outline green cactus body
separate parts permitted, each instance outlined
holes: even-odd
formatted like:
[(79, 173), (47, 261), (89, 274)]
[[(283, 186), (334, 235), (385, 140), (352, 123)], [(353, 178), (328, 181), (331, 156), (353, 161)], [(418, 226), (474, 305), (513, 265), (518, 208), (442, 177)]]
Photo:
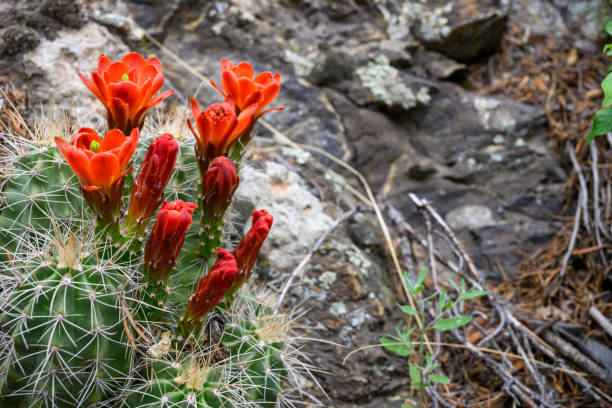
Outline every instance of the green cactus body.
[(12, 359), (2, 394), (7, 394), (9, 402), (17, 396), (30, 408), (54, 406), (59, 408), (81, 406), (106, 398), (109, 391), (122, 386), (130, 367), (131, 351), (123, 346), (126, 340), (122, 323), (119, 288), (123, 279), (122, 274), (107, 267), (101, 268), (97, 265), (88, 265), (69, 267), (58, 265), (56, 260), (46, 262), (36, 258), (23, 265), (19, 265), (16, 277), (19, 283), (10, 294), (0, 321), (4, 330), (11, 335)]
[(40, 240), (40, 236), (53, 229), (52, 220), (86, 219), (91, 217), (87, 211), (87, 207), (78, 188), (78, 178), (66, 163), (62, 156), (55, 147), (32, 145), (27, 153), (22, 156), (17, 160), (9, 178), (5, 182), (3, 188), (4, 201), (0, 218), (0, 261), (5, 260), (14, 255), (31, 252)]
[(164, 407), (189, 408), (229, 408), (233, 406), (227, 395), (221, 392), (223, 383), (220, 381), (221, 377), (218, 370), (206, 369), (195, 362), (187, 359), (180, 363), (161, 360), (154, 360), (146, 369), (145, 378), (137, 381), (127, 393), (122, 406), (126, 408)]
[(245, 322), (241, 325), (231, 323), (222, 337), (222, 342), (229, 352), (231, 360), (242, 369), (240, 381), (248, 395), (250, 400), (256, 403), (258, 407), (267, 408), (275, 407), (280, 392), (287, 377), (287, 368), (282, 358), (282, 344), (278, 342), (265, 342), (258, 333), (258, 327), (249, 322)]

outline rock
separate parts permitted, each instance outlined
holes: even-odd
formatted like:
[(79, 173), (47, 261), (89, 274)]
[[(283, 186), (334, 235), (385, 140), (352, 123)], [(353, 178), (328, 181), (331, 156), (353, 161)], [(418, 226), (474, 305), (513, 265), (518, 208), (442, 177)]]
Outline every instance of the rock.
[(417, 50), (414, 54), (413, 64), (412, 65), (408, 72), (414, 73), (414, 75), (419, 76), (419, 71), (424, 71), (427, 78), (436, 79), (446, 79), (462, 73), (466, 71), (466, 65), (457, 62), (437, 52), (425, 50)]
[(372, 105), (381, 107), (392, 112), (407, 111), (419, 105), (427, 105), (431, 98), (428, 87), (417, 80), (409, 80), (405, 75), (401, 75), (399, 70), (389, 64), (389, 60), (386, 56), (380, 55), (374, 60), (356, 69), (355, 73), (359, 80), (359, 86), (355, 87), (354, 84), (348, 96), (356, 103), (361, 106), (365, 106)]
[(437, 0), (424, 3), (415, 1), (406, 1), (401, 11), (411, 27), (412, 34), (420, 41), (429, 48), (444, 54), (453, 59), (463, 62), (469, 61), (481, 55), (492, 52), (498, 45), (503, 35), (508, 17), (507, 11), (498, 7), (495, 1), (480, 1), (478, 5), (471, 1), (465, 0), (454, 2)]
[(309, 73), (308, 78), (311, 82), (317, 85), (332, 85), (344, 80), (349, 80), (353, 78), (354, 72), (356, 67), (356, 63), (353, 57), (346, 53), (342, 52), (338, 53), (331, 53), (327, 55), (322, 63), (315, 66)]
[(14, 24), (2, 30), (2, 37), (3, 45), (0, 49), (0, 53), (3, 53), (7, 55), (16, 55), (31, 50), (37, 45), (40, 40), (38, 33), (30, 27)]
[(156, 1), (131, 0), (124, 0), (124, 3), (127, 7), (128, 15), (134, 20), (138, 27), (143, 29), (150, 34), (155, 35), (162, 33), (165, 26), (183, 2), (185, 0), (167, 0), (158, 5)]
[(528, 30), (532, 34), (559, 37), (568, 37), (599, 42), (606, 37), (602, 26), (612, 14), (612, 6), (607, 2), (599, 0), (520, 0), (512, 2), (512, 20), (517, 24)]
[(456, 230), (460, 230), (464, 228), (467, 228), (471, 230), (476, 230), (487, 226), (496, 225), (497, 223), (494, 219), (493, 212), (488, 207), (481, 205), (468, 205), (452, 210), (446, 215), (446, 220), (450, 227)]
[(80, 4), (71, 0), (46, 0), (38, 2), (20, 2), (13, 0), (6, 0), (6, 10), (0, 12), (0, 26), (5, 28), (2, 32), (2, 36), (5, 42), (4, 53), (8, 55), (13, 55), (33, 49), (38, 43), (41, 37), (54, 40), (57, 32), (67, 28), (81, 28), (87, 20)]
[(554, 234), (552, 215), (561, 210), (565, 195), (562, 184), (563, 173), (542, 141), (546, 131), (543, 112), (533, 107), (498, 98), (491, 98), (469, 93), (454, 85), (436, 82), (432, 84), (431, 101), (427, 106), (415, 108), (402, 116), (391, 118), (354, 105), (347, 97), (335, 92), (330, 92), (330, 99), (343, 120), (349, 145), (353, 147), (353, 165), (364, 173), (375, 190), (383, 191), (412, 224), (420, 225), (421, 217), (406, 198), (407, 192), (413, 192), (431, 203), (459, 229), (464, 228), (470, 233), (460, 235), (478, 267), (492, 278), (499, 277), (498, 261), (505, 272), (511, 275), (521, 261), (516, 250), (528, 252), (537, 248)]
[[(243, 219), (249, 219), (252, 210), (264, 208), (274, 216), (274, 223), (265, 245), (264, 251), (272, 267), (279, 270), (287, 271), (296, 266), (306, 255), (317, 239), (328, 229), (332, 222), (331, 216), (327, 215), (321, 201), (311, 193), (299, 175), (280, 164), (272, 162), (264, 162), (261, 171), (246, 164), (240, 168), (240, 184), (235, 196), (236, 206)], [(247, 222), (245, 227), (250, 229), (250, 222)]]

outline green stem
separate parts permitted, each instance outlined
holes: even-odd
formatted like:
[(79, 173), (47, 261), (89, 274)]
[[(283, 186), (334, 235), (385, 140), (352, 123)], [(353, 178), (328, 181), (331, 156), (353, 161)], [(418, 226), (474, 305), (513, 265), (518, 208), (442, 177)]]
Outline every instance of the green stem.
[(200, 221), (201, 221), (199, 254), (205, 263), (216, 257), (216, 248), (221, 246), (221, 241), (224, 223), (224, 216), (223, 214), (216, 218), (208, 217), (203, 214)]

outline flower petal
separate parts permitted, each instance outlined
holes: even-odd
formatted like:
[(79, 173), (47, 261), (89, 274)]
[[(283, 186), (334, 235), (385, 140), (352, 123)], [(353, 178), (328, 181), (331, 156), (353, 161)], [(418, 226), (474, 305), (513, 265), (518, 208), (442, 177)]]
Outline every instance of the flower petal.
[(264, 86), (271, 82), (273, 82), (273, 77), (271, 73), (267, 71), (259, 74), (255, 77), (253, 81), (256, 83)]
[[(163, 85), (163, 76), (154, 65), (150, 64), (146, 64), (142, 66), (137, 70), (137, 82), (139, 85), (144, 84), (146, 80), (151, 79), (151, 80), (155, 78), (159, 75)], [(156, 89), (153, 93), (157, 93)], [(160, 86), (161, 88), (161, 83)]]
[(101, 143), (101, 139), (95, 130), (88, 128), (82, 128), (72, 137), (71, 144), (79, 149), (90, 150), (92, 141), (97, 141), (95, 142)]
[(125, 168), (131, 159), (134, 152), (137, 146), (140, 132), (138, 128), (134, 128), (129, 136), (122, 145), (118, 155), (119, 164), (121, 169)]
[(113, 83), (109, 84), (109, 93), (111, 98), (117, 98), (122, 100), (128, 105), (128, 109), (129, 113), (135, 112), (140, 106), (142, 100), (141, 95), (141, 91), (139, 87), (134, 83), (130, 81), (121, 81), (123, 82)]
[(89, 170), (90, 184), (100, 186), (107, 186), (111, 184), (121, 172), (122, 170), (119, 165), (118, 158), (113, 154), (107, 152), (103, 152), (95, 155), (89, 162)]
[(230, 95), (234, 98), (234, 102), (238, 105), (240, 104), (239, 100), (241, 100), (240, 95), (240, 89), (237, 76), (231, 71), (224, 71), (222, 74), (222, 86), (225, 91), (225, 95)]
[(234, 130), (231, 138), (232, 140), (230, 144), (240, 137), (253, 123), (254, 119), (254, 115), (257, 109), (258, 109), (258, 105), (251, 105), (240, 113), (238, 117), (238, 124)]
[(156, 67), (158, 72), (161, 73), (162, 71), (162, 65), (160, 60), (156, 57), (152, 57), (145, 60), (146, 64), (150, 64)]
[(174, 94), (174, 90), (168, 90), (158, 95), (146, 104), (147, 109), (152, 107), (156, 105), (165, 99), (173, 95)]
[(135, 52), (132, 52), (127, 54), (123, 57), (121, 62), (126, 65), (130, 67), (132, 69), (138, 70), (139, 68), (145, 64), (145, 60), (139, 53)]
[(83, 83), (100, 101), (104, 102), (104, 100), (97, 86), (88, 78), (83, 74), (79, 72), (78, 74)]
[(110, 129), (123, 128), (126, 126), (128, 117), (128, 107), (126, 103), (120, 99), (116, 98), (111, 98), (110, 103), (108, 107), (109, 117), (109, 123), (108, 125)]
[(126, 141), (126, 138), (122, 131), (118, 129), (113, 129), (108, 132), (104, 137), (101, 143), (99, 148), (99, 152), (105, 152), (116, 148), (120, 148)]
[(262, 109), (271, 102), (276, 97), (280, 90), (280, 85), (278, 82), (274, 82), (264, 87), (262, 93), (263, 93), (263, 97), (260, 105), (260, 109)]
[[(101, 141), (97, 133), (94, 129), (93, 129), (85, 127), (81, 128), (72, 136), (70, 144), (77, 146), (79, 148), (89, 148), (89, 145), (82, 144), (82, 145), (78, 144), (78, 139), (83, 136), (81, 135), (84, 134), (88, 134), (92, 135), (92, 140), (95, 140), (99, 142)], [(98, 140), (94, 138), (97, 136)]]
[(112, 63), (104, 73), (104, 78), (105, 82), (110, 83), (117, 82), (121, 82), (123, 75), (128, 74), (132, 68), (126, 64), (117, 61)]
[(202, 113), (198, 103), (197, 102), (194, 98), (191, 98), (191, 103), (190, 103), (192, 114), (196, 120), (200, 115)]
[(108, 105), (109, 93), (107, 85), (102, 76), (99, 72), (92, 72), (92, 79), (94, 83), (97, 87), (99, 91), (100, 95), (99, 100), (108, 108), (107, 103)]
[(232, 70), (237, 76), (241, 77), (245, 77), (249, 79), (253, 79), (254, 71), (251, 65), (247, 62), (242, 62), (232, 68)]
[(102, 72), (108, 69), (108, 68), (112, 63), (112, 61), (105, 55), (103, 54), (99, 56), (98, 60), (97, 71), (101, 73)]

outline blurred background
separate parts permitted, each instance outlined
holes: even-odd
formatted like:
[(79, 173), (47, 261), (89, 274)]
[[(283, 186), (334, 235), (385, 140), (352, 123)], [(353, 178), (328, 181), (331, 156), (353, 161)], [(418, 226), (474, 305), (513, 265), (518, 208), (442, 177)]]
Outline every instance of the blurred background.
[[(101, 52), (117, 60), (130, 50), (161, 59), (166, 80), (164, 88), (177, 91), (148, 121), (163, 117), (164, 109), (184, 108), (193, 94), (203, 107), (221, 99), (207, 79), (220, 80), (220, 58), (250, 62), (257, 71), (281, 72), (284, 83), (274, 105), (286, 108), (266, 115), (242, 172), (235, 219), (239, 228), (253, 208), (267, 208), (276, 218), (257, 282), (277, 290), (339, 216), (355, 207), (356, 214), (336, 228), (316, 251), (290, 293), (291, 303), (304, 314), (297, 323), (302, 337), (321, 341), (306, 341), (303, 350), (317, 370), (304, 385), (300, 403), (336, 407), (399, 407), (410, 395), (407, 361), (378, 348), (367, 349), (343, 362), (348, 352), (374, 343), (404, 321), (395, 304), (405, 302), (388, 246), (363, 184), (369, 185), (391, 229), (390, 240), (397, 250), (402, 269), (417, 270), (428, 263), (427, 234), (435, 241), (440, 274), (453, 274), (452, 262), (464, 269), (452, 238), (461, 242), (484, 283), (513, 309), (515, 315), (533, 328), (558, 326), (555, 334), (582, 350), (610, 375), (612, 364), (611, 340), (587, 313), (592, 306), (611, 317), (610, 242), (610, 138), (585, 146), (592, 119), (603, 97), (600, 85), (610, 62), (601, 49), (607, 38), (603, 28), (612, 14), (609, 2), (602, 0), (227, 0), (1, 1), (0, 15), (0, 125), (25, 135), (35, 116), (51, 105), (61, 108), (80, 126), (102, 127), (103, 112), (76, 74), (92, 72)], [(495, 402), (485, 406), (511, 406), (502, 380), (470, 354), (448, 349), (439, 356), (453, 382), (463, 386), (446, 399), (451, 406), (464, 406), (474, 399)], [(560, 374), (548, 378), (569, 406), (604, 406), (581, 393), (571, 380)], [(423, 210), (409, 192), (434, 207), (454, 236), (429, 228)], [(494, 321), (491, 303), (477, 305), (484, 322)], [(517, 377), (531, 375), (521, 367), (515, 367)], [(15, 109), (26, 121), (16, 119)]]

